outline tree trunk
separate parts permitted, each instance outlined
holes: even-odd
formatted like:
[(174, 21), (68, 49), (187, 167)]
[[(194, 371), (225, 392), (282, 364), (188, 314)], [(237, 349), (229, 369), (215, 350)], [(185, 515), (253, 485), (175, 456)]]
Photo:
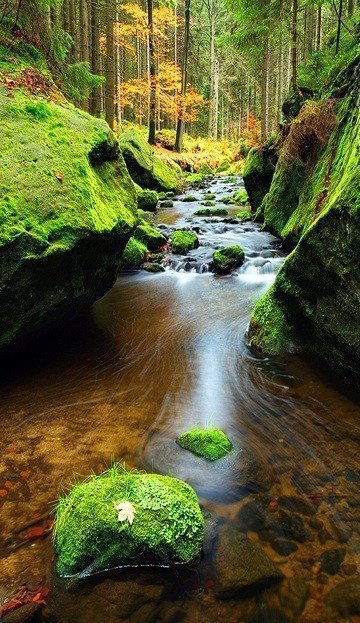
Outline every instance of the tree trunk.
[(338, 54), (340, 45), (341, 21), (342, 22), (343, 2), (343, 0), (340, 0), (339, 3), (338, 15), (337, 26), (336, 45), (335, 54)]
[(213, 13), (209, 7), (210, 33), (210, 86), (209, 109), (209, 117), (208, 132), (211, 137), (212, 135), (212, 131), (214, 120), (213, 121), (214, 115), (214, 90), (215, 68), (216, 59), (215, 58), (215, 25)]
[(321, 46), (321, 42), (322, 24), (322, 9), (320, 5), (317, 10), (317, 15), (316, 36), (316, 50), (319, 50)]
[(305, 10), (306, 17), (305, 40), (305, 58), (308, 58), (311, 54), (313, 50), (314, 37), (315, 23), (315, 13), (313, 7), (308, 6)]
[(212, 111), (210, 132), (210, 136), (215, 140), (217, 140), (218, 132), (218, 119), (219, 97), (219, 74), (220, 70), (219, 66), (219, 62), (216, 58), (214, 64), (213, 87), (213, 91), (211, 95), (212, 107)]
[(185, 98), (186, 94), (187, 84), (188, 59), (190, 36), (190, 0), (185, 0), (185, 17), (184, 44), (184, 49), (182, 67), (182, 81), (181, 94), (182, 100), (179, 112), (177, 123), (175, 145), (174, 147), (175, 151), (181, 152), (184, 127)]
[(114, 44), (114, 32), (115, 10), (115, 6), (112, 0), (108, 0), (106, 4), (105, 18), (106, 26), (106, 52), (104, 66), (104, 71), (106, 79), (105, 88), (105, 118), (112, 130), (114, 128), (114, 122), (115, 108), (114, 104), (115, 78), (115, 67)]
[(354, 0), (348, 0), (347, 5), (347, 15), (348, 17), (352, 17), (354, 13)]
[(149, 61), (150, 83), (149, 119), (149, 131), (148, 142), (151, 144), (155, 144), (156, 125), (156, 82), (157, 78), (156, 73), (155, 48), (154, 41), (153, 7), (153, 0), (147, 0), (148, 27), (149, 33)]
[(292, 15), (292, 23), (291, 36), (292, 42), (291, 59), (292, 75), (291, 82), (293, 87), (296, 92), (297, 88), (297, 40), (298, 36), (297, 31), (298, 4), (298, 0), (293, 0)]
[[(91, 69), (92, 73), (99, 75), (101, 70), (100, 65), (100, 14), (98, 0), (92, 0), (91, 20), (90, 24), (91, 32)], [(101, 87), (97, 86), (92, 92), (90, 100), (90, 111), (95, 117), (100, 117), (101, 107)]]
[(79, 4), (80, 14), (80, 55), (81, 61), (89, 62), (89, 37), (88, 14), (88, 7), (87, 0), (80, 0), (80, 6)]
[(266, 37), (264, 46), (262, 68), (261, 100), (261, 139), (264, 143), (266, 141), (268, 132), (268, 82), (268, 55), (269, 48), (268, 37)]

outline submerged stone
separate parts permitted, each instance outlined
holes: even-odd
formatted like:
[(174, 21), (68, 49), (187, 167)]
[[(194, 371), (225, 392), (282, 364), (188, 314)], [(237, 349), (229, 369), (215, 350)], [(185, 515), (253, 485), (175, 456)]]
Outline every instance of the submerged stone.
[(243, 249), (237, 245), (232, 245), (220, 250), (214, 252), (213, 257), (215, 272), (222, 274), (229, 274), (233, 270), (239, 266), (244, 262), (245, 256)]
[(216, 584), (216, 596), (222, 598), (230, 598), (256, 590), (257, 592), (263, 588), (282, 579), (283, 574), (264, 552), (262, 548), (253, 542), (230, 526), (225, 526), (221, 531), (218, 539), (215, 556), (215, 567), (217, 579)]
[(341, 565), (345, 557), (346, 551), (344, 548), (336, 548), (327, 550), (321, 554), (320, 559), (321, 563), (320, 567), (320, 571), (332, 575), (334, 575), (338, 573)]
[(188, 450), (197, 455), (205, 458), (210, 461), (218, 460), (228, 454), (232, 448), (232, 444), (224, 432), (216, 428), (209, 429), (193, 429), (186, 432), (179, 436), (176, 441), (183, 448)]
[(186, 254), (188, 251), (198, 247), (199, 246), (199, 242), (197, 234), (195, 232), (183, 230), (178, 230), (173, 233), (171, 240), (171, 244), (173, 253), (178, 254)]
[[(56, 510), (55, 533), (55, 546), (57, 557), (56, 568), (61, 577), (82, 573), (87, 574), (117, 566), (130, 565), (166, 565), (183, 564), (195, 561), (200, 554), (204, 533), (204, 521), (195, 492), (189, 485), (175, 478), (155, 474), (129, 473), (119, 471), (114, 467), (108, 471), (85, 482), (74, 486), (70, 493), (59, 502)], [(133, 521), (127, 519), (119, 521), (117, 507), (122, 503), (130, 503), (134, 510)]]
[(360, 614), (360, 576), (343, 582), (333, 587), (325, 597), (325, 604), (335, 610), (339, 612), (342, 616), (347, 617), (356, 614)]

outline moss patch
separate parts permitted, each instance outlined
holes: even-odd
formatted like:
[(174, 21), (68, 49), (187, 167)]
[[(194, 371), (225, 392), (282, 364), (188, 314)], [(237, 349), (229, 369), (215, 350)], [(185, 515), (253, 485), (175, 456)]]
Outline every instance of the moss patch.
[[(130, 565), (172, 565), (178, 563), (189, 563), (195, 560), (200, 553), (204, 532), (204, 521), (195, 492), (189, 485), (175, 478), (153, 474), (127, 473), (113, 468), (103, 474), (73, 487), (70, 493), (59, 501), (56, 511), (55, 528), (55, 547), (57, 555), (56, 570), (62, 576), (70, 576), (88, 569), (93, 572), (115, 566)], [(136, 511), (132, 525), (127, 520), (119, 522), (116, 506), (123, 502), (130, 502)]]
[(179, 436), (176, 441), (179, 445), (197, 455), (205, 458), (210, 461), (218, 460), (228, 454), (232, 448), (232, 444), (224, 432), (216, 428), (211, 428), (207, 429), (192, 429)]
[(158, 201), (158, 195), (156, 191), (147, 189), (142, 189), (137, 185), (137, 194), (138, 208), (145, 211), (155, 211), (157, 207)]
[(245, 188), (248, 194), (251, 207), (255, 210), (259, 208), (267, 192), (269, 191), (278, 158), (278, 147), (272, 140), (259, 148), (252, 148), (249, 153), (246, 159), (243, 173), (243, 177)]
[(289, 349), (291, 344), (290, 331), (289, 325), (287, 324), (285, 316), (281, 308), (276, 302), (274, 295), (274, 289), (272, 286), (258, 302), (253, 311), (249, 332), (249, 344), (255, 347), (259, 347), (269, 354), (274, 355), (281, 353)]
[(199, 246), (199, 241), (197, 236), (195, 232), (180, 230), (174, 232), (171, 239), (171, 244), (173, 253), (178, 254), (185, 254), (189, 251)]
[(194, 215), (199, 216), (208, 216), (206, 217), (215, 216), (226, 216), (228, 215), (228, 211), (224, 208), (202, 208), (194, 212)]
[(245, 256), (243, 249), (237, 245), (231, 245), (223, 249), (215, 251), (213, 255), (213, 259), (216, 272), (220, 274), (227, 274), (229, 273), (244, 262)]
[(244, 221), (251, 220), (251, 212), (249, 208), (244, 208), (236, 213), (236, 217)]
[(155, 251), (161, 247), (167, 244), (167, 240), (164, 235), (160, 233), (157, 229), (150, 224), (144, 221), (142, 221), (135, 230), (134, 237), (137, 241), (141, 242), (149, 251)]
[(145, 260), (148, 250), (146, 246), (141, 242), (133, 237), (132, 236), (128, 242), (125, 248), (120, 267), (123, 270), (134, 270), (139, 269)]
[(249, 199), (247, 191), (244, 189), (240, 189), (234, 196), (234, 200), (236, 204), (240, 205), (244, 205), (248, 203)]

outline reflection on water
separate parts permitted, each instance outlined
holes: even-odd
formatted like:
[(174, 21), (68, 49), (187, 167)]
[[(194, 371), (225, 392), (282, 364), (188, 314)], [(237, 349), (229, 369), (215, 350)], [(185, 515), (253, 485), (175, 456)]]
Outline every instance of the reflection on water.
[[(271, 284), (283, 261), (277, 240), (251, 223), (232, 222), (192, 216), (199, 205), (175, 201), (173, 208), (160, 210), (155, 218), (167, 228), (187, 225), (198, 227), (202, 246), (189, 253), (190, 261), (179, 256), (170, 257), (172, 269), (161, 274), (121, 273), (115, 287), (78, 323), (60, 331), (7, 365), (1, 388), (1, 435), (3, 442), (0, 471), (0, 529), (5, 538), (1, 547), (0, 600), (12, 595), (20, 583), (30, 587), (41, 582), (52, 589), (40, 620), (56, 623), (184, 621), (270, 623), (356, 621), (356, 603), (357, 571), (359, 472), (358, 468), (359, 412), (355, 403), (337, 390), (321, 370), (293, 356), (275, 360), (260, 357), (249, 351), (244, 338), (252, 306)], [(49, 503), (56, 499), (61, 484), (69, 485), (75, 472), (83, 476), (103, 470), (114, 459), (125, 460), (128, 467), (140, 467), (185, 478), (196, 488), (207, 518), (207, 532), (202, 563), (192, 570), (135, 572), (89, 581), (66, 590), (52, 578), (52, 551), (49, 537), (26, 541), (26, 524), (49, 514)], [(255, 595), (224, 599), (219, 597), (218, 542), (226, 542), (224, 529), (229, 527), (250, 537), (286, 576), (277, 586), (256, 588)], [(211, 465), (177, 447), (175, 437), (191, 426), (209, 424), (221, 427), (234, 443), (234, 453)], [(232, 276), (218, 277), (206, 271), (215, 247), (237, 243), (243, 245), (247, 261)], [(205, 190), (196, 191), (199, 202), (205, 192), (213, 192), (220, 198), (239, 186), (226, 179), (214, 182)], [(327, 597), (335, 586), (340, 586), (341, 597)]]

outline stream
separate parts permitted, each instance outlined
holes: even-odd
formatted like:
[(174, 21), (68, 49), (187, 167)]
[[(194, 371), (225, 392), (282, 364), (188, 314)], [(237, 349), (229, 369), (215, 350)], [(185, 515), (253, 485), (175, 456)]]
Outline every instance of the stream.
[[(272, 283), (285, 258), (279, 241), (256, 224), (234, 218), (239, 208), (220, 201), (242, 187), (242, 180), (224, 177), (208, 181), (203, 188), (186, 191), (197, 199), (189, 203), (175, 197), (173, 207), (160, 207), (151, 219), (168, 235), (176, 228), (191, 227), (199, 233), (200, 247), (183, 256), (169, 255), (166, 272), (154, 274), (137, 271), (121, 273), (114, 287), (80, 320), (39, 341), (28, 351), (8, 362), (1, 381), (0, 529), (2, 534), (0, 584), (0, 602), (11, 597), (20, 585), (33, 592), (41, 585), (51, 589), (38, 620), (50, 623), (110, 623), (120, 621), (135, 623), (213, 623), (223, 620), (229, 623), (332, 623), (358, 620), (349, 605), (349, 590), (359, 589), (359, 492), (360, 472), (358, 466), (359, 408), (346, 389), (336, 384), (318, 364), (292, 355), (270, 359), (250, 350), (245, 339), (251, 308)], [(206, 517), (205, 552), (199, 565), (190, 569), (126, 571), (65, 586), (53, 576), (53, 552), (50, 534), (26, 536), (30, 523), (38, 517), (44, 523), (62, 487), (69, 487), (75, 474), (82, 477), (105, 470), (116, 459), (127, 466), (181, 477), (195, 488)], [(283, 578), (275, 584), (264, 579), (251, 593), (224, 596), (219, 589), (220, 564), (217, 546), (221, 535), (225, 556), (231, 558), (237, 533), (248, 536), (280, 570)], [(217, 426), (232, 440), (234, 451), (224, 459), (211, 464), (181, 449), (174, 441), (180, 433), (197, 426)], [(229, 244), (240, 244), (245, 252), (245, 263), (231, 275), (221, 277), (209, 271), (213, 250)], [(216, 204), (229, 210), (229, 217), (194, 217), (206, 193), (214, 193)]]

